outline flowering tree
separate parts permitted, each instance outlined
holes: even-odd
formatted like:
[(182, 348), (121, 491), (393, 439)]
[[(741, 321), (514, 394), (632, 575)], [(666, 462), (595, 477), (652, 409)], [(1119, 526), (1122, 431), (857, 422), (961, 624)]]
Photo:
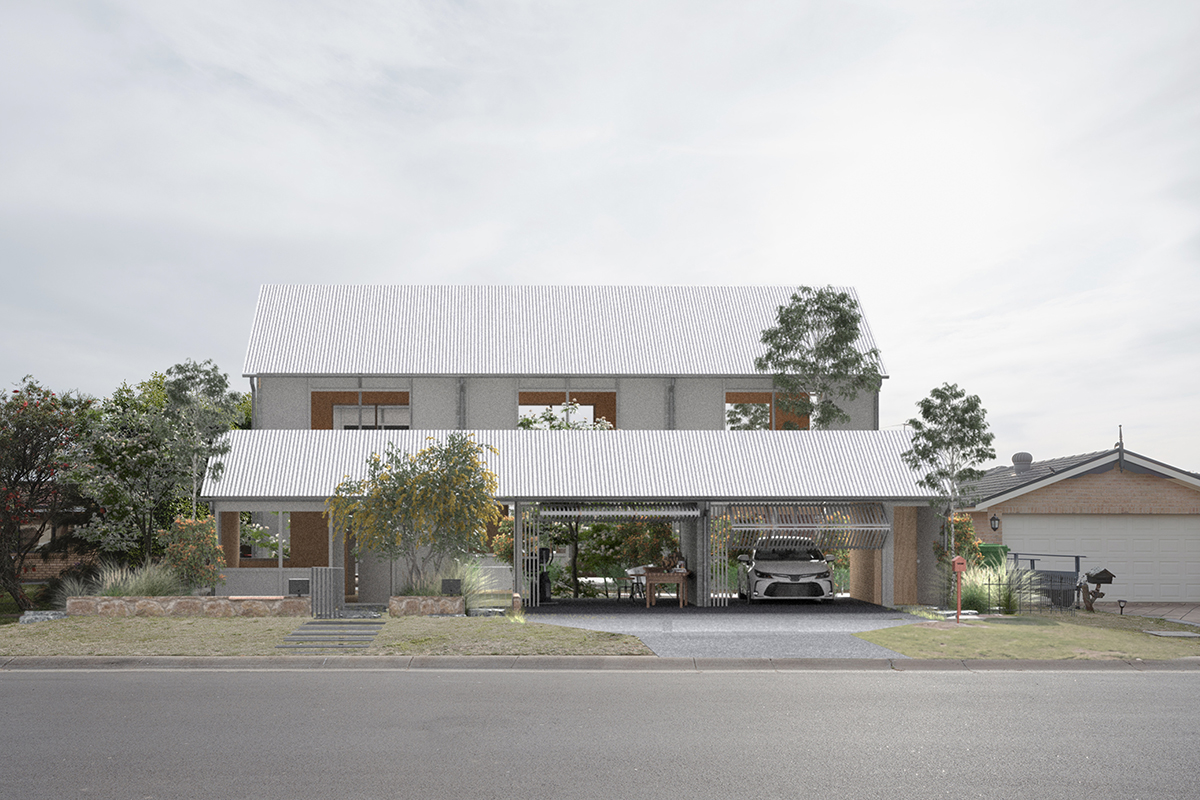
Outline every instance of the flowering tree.
[(164, 559), (182, 581), (192, 588), (216, 585), (225, 581), (221, 571), (225, 566), (223, 551), (218, 542), (213, 517), (201, 520), (181, 518), (175, 519), (170, 529), (158, 531), (158, 537), (164, 548)]
[(486, 452), (497, 452), (491, 446), (475, 442), (470, 434), (453, 433), (443, 442), (434, 442), (413, 456), (389, 446), (384, 455), (374, 454), (367, 461), (367, 477), (361, 480), (345, 479), (325, 504), (336, 526), (353, 531), (358, 551), (370, 550), (391, 559), (403, 558), (407, 564), (409, 585), (416, 586), (436, 573), (447, 555), (465, 553), (481, 545), (487, 525), (496, 523), (501, 515), (495, 500), (496, 478), (483, 461)]
[[(851, 420), (836, 400), (854, 400), (860, 392), (878, 391), (882, 381), (877, 348), (861, 352), (856, 345), (860, 335), (861, 313), (852, 295), (827, 287), (818, 289), (800, 286), (787, 304), (778, 308), (776, 325), (763, 331), (761, 340), (768, 350), (755, 361), (756, 370), (773, 373), (775, 386), (781, 391), (777, 404), (783, 411), (811, 419), (812, 426), (819, 429)], [(785, 427), (795, 427), (795, 423), (785, 423)]]
[(26, 558), (62, 511), (62, 502), (68, 488), (62, 477), (77, 456), (74, 445), (87, 422), (87, 410), (91, 401), (71, 395), (57, 396), (27, 376), (23, 384), (0, 402), (0, 588), (12, 596), (19, 610), (32, 608), (32, 603), (21, 589), (20, 577)]

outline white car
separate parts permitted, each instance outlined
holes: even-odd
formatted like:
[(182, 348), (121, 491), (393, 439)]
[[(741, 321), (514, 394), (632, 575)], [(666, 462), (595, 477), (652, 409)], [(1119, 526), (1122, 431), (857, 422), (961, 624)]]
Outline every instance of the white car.
[(760, 537), (750, 554), (738, 555), (738, 597), (753, 602), (764, 599), (807, 599), (822, 601), (833, 597), (833, 587), (829, 565), (824, 555), (811, 540), (799, 537)]

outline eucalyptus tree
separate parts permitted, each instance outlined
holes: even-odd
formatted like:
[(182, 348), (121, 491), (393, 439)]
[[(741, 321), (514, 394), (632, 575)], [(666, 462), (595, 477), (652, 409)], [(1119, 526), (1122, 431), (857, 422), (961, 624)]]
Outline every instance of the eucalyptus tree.
[(930, 396), (918, 402), (919, 416), (907, 422), (912, 431), (912, 446), (901, 456), (911, 469), (922, 474), (918, 484), (937, 493), (931, 504), (946, 509), (944, 549), (952, 550), (950, 539), (955, 512), (972, 501), (969, 487), (981, 479), (984, 473), (976, 466), (994, 458), (993, 437), (986, 419), (986, 412), (978, 395), (969, 395), (956, 384), (947, 383), (930, 391)]
[[(875, 348), (859, 349), (861, 312), (853, 295), (830, 287), (817, 288), (802, 286), (777, 311), (777, 324), (763, 331), (760, 339), (767, 349), (754, 363), (758, 371), (772, 374), (775, 386), (779, 391), (777, 405), (783, 411), (809, 419), (813, 428), (822, 429), (851, 419), (840, 403), (855, 400), (860, 393), (878, 391), (882, 382), (879, 351)], [(786, 423), (784, 427), (796, 427), (795, 423)]]

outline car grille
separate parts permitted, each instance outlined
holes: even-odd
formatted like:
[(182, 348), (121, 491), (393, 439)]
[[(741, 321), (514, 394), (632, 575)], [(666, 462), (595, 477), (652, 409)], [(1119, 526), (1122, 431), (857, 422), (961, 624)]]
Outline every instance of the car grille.
[(763, 594), (767, 597), (795, 598), (823, 597), (824, 593), (821, 584), (814, 582), (786, 583), (777, 582), (769, 585)]

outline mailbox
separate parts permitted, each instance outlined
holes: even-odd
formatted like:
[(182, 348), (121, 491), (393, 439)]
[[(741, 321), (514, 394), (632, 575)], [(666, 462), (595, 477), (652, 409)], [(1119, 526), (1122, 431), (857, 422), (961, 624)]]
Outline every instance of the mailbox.
[(965, 572), (967, 568), (967, 561), (961, 556), (955, 556), (951, 562), (954, 572), (957, 573)]
[(1116, 576), (1107, 569), (1100, 569), (1086, 573), (1086, 582), (1097, 585), (1110, 585)]

